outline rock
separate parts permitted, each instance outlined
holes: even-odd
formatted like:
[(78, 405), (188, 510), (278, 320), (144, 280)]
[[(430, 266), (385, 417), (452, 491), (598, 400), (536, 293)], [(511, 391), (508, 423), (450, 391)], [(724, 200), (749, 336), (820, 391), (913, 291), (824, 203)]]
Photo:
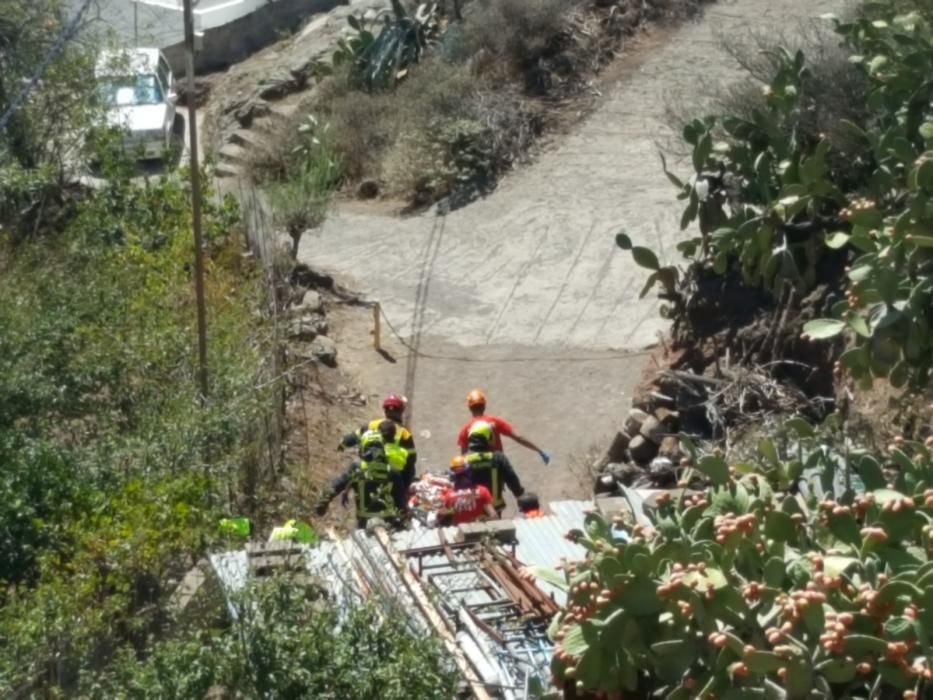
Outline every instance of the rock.
[(268, 115), (270, 112), (270, 107), (266, 102), (253, 98), (245, 101), (235, 108), (234, 113), (234, 117), (242, 128), (250, 128), (255, 119)]
[(262, 79), (259, 84), (259, 97), (266, 100), (278, 100), (301, 89), (304, 85), (306, 81), (305, 76), (295, 76), (290, 73), (279, 73)]
[(299, 317), (291, 320), (286, 327), (286, 337), (292, 340), (305, 341), (312, 341), (317, 335), (312, 326), (306, 322), (303, 318)]
[(333, 290), (335, 285), (333, 277), (324, 273), (318, 272), (299, 262), (293, 269), (290, 278), (290, 283), (296, 285), (311, 289), (322, 289)]
[(642, 424), (650, 416), (645, 411), (635, 408), (634, 408), (629, 411), (623, 431), (633, 436), (640, 434)]
[(313, 290), (302, 290), (299, 292), (300, 298), (295, 299), (294, 304), (291, 309), (292, 315), (298, 315), (302, 316), (312, 314), (323, 314), (324, 311), (323, 300), (320, 294)]
[(335, 367), (337, 363), (337, 347), (335, 342), (326, 336), (320, 334), (311, 344), (310, 351), (314, 359), (330, 367)]
[(629, 453), (633, 461), (640, 465), (648, 465), (657, 454), (658, 450), (657, 445), (641, 435), (636, 435), (630, 442), (628, 447)]
[[(203, 78), (195, 77), (194, 94), (195, 106), (200, 108), (205, 104), (210, 94), (211, 88), (211, 83)], [(177, 104), (180, 106), (188, 106), (190, 96), (187, 80), (180, 80), (175, 83), (174, 88), (177, 94)]]
[(674, 436), (668, 436), (663, 438), (660, 444), (658, 455), (671, 460), (674, 464), (678, 464), (684, 455), (680, 447), (679, 440)]
[(611, 475), (617, 482), (628, 486), (640, 475), (641, 471), (637, 466), (626, 463), (610, 463), (606, 468), (605, 473)]
[(289, 321), (286, 332), (287, 337), (294, 340), (305, 341), (312, 341), (319, 336), (327, 333), (328, 329), (328, 325), (325, 317), (321, 314), (308, 314), (293, 318)]
[(601, 467), (611, 463), (618, 463), (626, 461), (627, 455), (626, 451), (630, 440), (630, 436), (622, 431), (617, 432), (604, 457), (599, 461), (598, 466)]
[(616, 483), (614, 478), (608, 474), (604, 474), (596, 478), (594, 485), (594, 493), (598, 495), (599, 494), (613, 493), (616, 489)]
[(671, 460), (663, 457), (657, 457), (651, 461), (649, 468), (649, 475), (654, 485), (661, 488), (676, 486), (677, 480), (676, 468)]
[(666, 407), (657, 407), (653, 412), (655, 416), (669, 432), (676, 432), (678, 428), (679, 418), (679, 413), (676, 411)]
[(642, 424), (640, 434), (655, 444), (659, 446), (662, 440), (669, 431), (656, 416), (650, 414)]
[(357, 189), (357, 197), (360, 199), (375, 199), (379, 194), (379, 185), (377, 181), (370, 179), (362, 180)]

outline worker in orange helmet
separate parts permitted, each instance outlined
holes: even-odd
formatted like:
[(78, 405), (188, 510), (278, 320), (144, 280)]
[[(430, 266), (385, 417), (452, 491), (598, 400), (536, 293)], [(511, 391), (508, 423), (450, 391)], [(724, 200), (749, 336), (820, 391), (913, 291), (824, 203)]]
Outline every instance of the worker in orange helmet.
[(457, 525), (476, 521), (484, 516), (493, 520), (498, 516), (493, 506), (493, 497), (488, 488), (480, 484), (474, 484), (471, 467), (462, 455), (457, 455), (450, 460), (449, 477), (453, 486), (444, 492), (443, 499), (442, 524), (448, 524)]
[(550, 455), (536, 445), (530, 440), (516, 433), (511, 423), (498, 416), (486, 414), (486, 396), (480, 389), (474, 389), (467, 395), (467, 404), (472, 415), (471, 419), (461, 428), (458, 437), (458, 442), (461, 452), (465, 454), (468, 450), (469, 435), (472, 427), (479, 422), (485, 422), (493, 427), (493, 437), (490, 447), (493, 452), (503, 452), (501, 436), (505, 435), (521, 445), (537, 453), (545, 465), (550, 462)]

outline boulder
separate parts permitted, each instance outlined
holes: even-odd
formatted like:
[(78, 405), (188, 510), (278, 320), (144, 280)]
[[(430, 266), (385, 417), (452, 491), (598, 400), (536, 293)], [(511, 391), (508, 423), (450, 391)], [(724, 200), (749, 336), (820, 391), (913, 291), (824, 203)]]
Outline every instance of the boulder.
[(269, 114), (271, 110), (269, 105), (265, 102), (257, 98), (250, 98), (234, 108), (234, 117), (242, 128), (250, 128), (256, 118), (260, 118)]
[(634, 408), (629, 411), (624, 427), (624, 431), (630, 435), (635, 436), (640, 433), (642, 424), (650, 416), (644, 411), (638, 408)]
[(675, 466), (670, 459), (662, 457), (657, 457), (651, 461), (649, 468), (649, 475), (654, 486), (661, 488), (671, 487), (676, 485), (677, 481), (677, 475)]
[(337, 347), (335, 342), (326, 336), (320, 335), (311, 343), (310, 350), (313, 358), (318, 361), (330, 367), (335, 367), (337, 363)]
[(655, 417), (668, 429), (668, 432), (677, 432), (679, 421), (679, 413), (672, 409), (665, 407), (659, 407), (654, 410)]
[(290, 320), (287, 326), (286, 334), (289, 339), (303, 341), (312, 341), (319, 336), (327, 333), (328, 329), (326, 318), (321, 314), (306, 314), (304, 315), (295, 317)]
[(659, 448), (658, 456), (671, 460), (674, 464), (678, 464), (684, 455), (681, 449), (678, 438), (674, 436), (667, 436), (662, 439)]
[(616, 434), (603, 460), (603, 464), (614, 463), (618, 463), (626, 461), (627, 455), (627, 448), (631, 438), (628, 434), (623, 431), (616, 432)]
[(610, 463), (606, 468), (605, 473), (610, 475), (614, 478), (616, 482), (621, 483), (627, 486), (632, 484), (637, 477), (641, 474), (641, 469), (634, 465), (626, 463)]
[(378, 197), (380, 189), (379, 184), (376, 180), (368, 179), (362, 181), (357, 188), (357, 198), (367, 200)]
[(602, 494), (613, 493), (616, 489), (616, 483), (614, 478), (608, 474), (603, 474), (596, 478), (594, 485), (594, 494)]
[(658, 450), (657, 445), (641, 435), (636, 435), (630, 442), (628, 448), (631, 459), (640, 465), (648, 465), (657, 454)]
[(640, 430), (640, 434), (658, 446), (669, 431), (656, 416), (650, 414), (643, 423)]
[(324, 311), (323, 300), (320, 294), (313, 290), (302, 290), (299, 292), (300, 298), (296, 298), (291, 310), (293, 315), (323, 314)]

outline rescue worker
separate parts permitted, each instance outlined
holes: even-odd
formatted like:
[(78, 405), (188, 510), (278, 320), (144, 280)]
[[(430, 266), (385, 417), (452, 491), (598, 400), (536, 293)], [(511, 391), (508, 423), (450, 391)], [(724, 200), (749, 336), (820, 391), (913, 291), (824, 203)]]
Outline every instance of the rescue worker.
[(359, 445), (361, 436), (366, 432), (380, 429), (379, 426), (388, 421), (394, 426), (393, 434), (386, 438), (386, 451), (390, 465), (402, 476), (398, 483), (399, 492), (396, 497), (403, 499), (415, 477), (417, 455), (412, 434), (402, 423), (407, 400), (396, 394), (390, 394), (383, 401), (384, 418), (372, 420), (357, 431), (344, 436), (341, 442), (340, 449), (350, 448)]
[(393, 435), (396, 427), (392, 421), (386, 420), (377, 426), (378, 430), (366, 430), (359, 439), (359, 459), (353, 462), (348, 469), (334, 480), (320, 497), (315, 512), (320, 516), (325, 514), (331, 501), (337, 496), (352, 489), (354, 494), (358, 528), (364, 528), (370, 518), (380, 518), (390, 523), (397, 523), (405, 513), (404, 497), (400, 501), (398, 484), (402, 477), (400, 473), (390, 465), (386, 448), (386, 435)]
[(493, 506), (493, 498), (487, 486), (473, 484), (471, 468), (462, 455), (457, 455), (450, 461), (449, 477), (453, 485), (444, 492), (441, 520), (442, 525), (457, 525), (476, 521), (484, 516), (493, 520), (497, 517), (497, 513)]
[(465, 454), (468, 449), (468, 436), (472, 426), (479, 422), (489, 423), (493, 427), (492, 452), (503, 452), (501, 436), (507, 436), (519, 444), (537, 453), (546, 466), (550, 461), (550, 455), (528, 439), (516, 433), (511, 423), (498, 416), (486, 414), (486, 396), (480, 389), (474, 389), (467, 395), (467, 405), (473, 417), (461, 428), (458, 437), (458, 443), (461, 453)]
[(506, 503), (502, 496), (504, 483), (517, 498), (523, 495), (524, 491), (519, 479), (510, 462), (503, 452), (494, 450), (494, 431), (491, 425), (484, 421), (477, 421), (470, 427), (467, 437), (467, 452), (464, 456), (467, 463), (471, 468), (473, 482), (487, 487), (492, 494), (494, 507), (500, 515)]

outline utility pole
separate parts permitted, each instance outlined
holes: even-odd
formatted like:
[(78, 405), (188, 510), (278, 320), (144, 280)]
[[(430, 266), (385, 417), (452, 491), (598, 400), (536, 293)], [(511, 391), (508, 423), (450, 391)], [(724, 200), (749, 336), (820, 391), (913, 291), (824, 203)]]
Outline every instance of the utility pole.
[(207, 337), (204, 286), (204, 269), (202, 243), (201, 196), (196, 115), (196, 93), (194, 69), (194, 30), (192, 0), (184, 0), (184, 25), (188, 105), (190, 175), (192, 194), (192, 219), (195, 253), (195, 287), (197, 314), (198, 352), (198, 379), (202, 406), (206, 403), (208, 395)]

